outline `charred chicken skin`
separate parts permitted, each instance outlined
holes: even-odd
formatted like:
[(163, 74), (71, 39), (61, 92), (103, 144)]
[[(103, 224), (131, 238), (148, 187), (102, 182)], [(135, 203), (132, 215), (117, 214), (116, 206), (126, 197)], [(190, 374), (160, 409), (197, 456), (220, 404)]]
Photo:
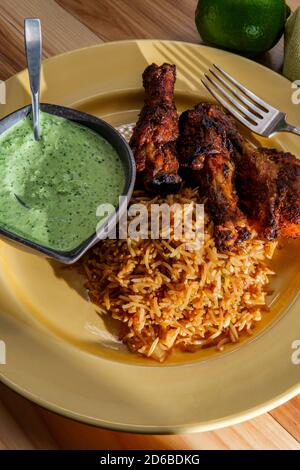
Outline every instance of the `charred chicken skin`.
[(219, 121), (226, 130), (226, 134), (233, 146), (233, 157), (236, 168), (236, 185), (239, 197), (239, 203), (242, 209), (247, 215), (249, 221), (259, 235), (271, 240), (279, 236), (295, 238), (300, 236), (300, 161), (294, 155), (269, 148), (254, 147), (242, 136), (237, 127), (235, 120), (219, 106), (212, 106), (211, 110), (215, 120)]
[(260, 236), (270, 240), (280, 237), (300, 237), (300, 160), (291, 154), (268, 148), (255, 148), (242, 136), (237, 127), (235, 120), (219, 106), (213, 105), (204, 105), (209, 108), (209, 113), (214, 122), (219, 124), (219, 129), (225, 133), (233, 148), (232, 156), (235, 164), (235, 183), (239, 198), (239, 205), (248, 218), (250, 224)]
[(236, 180), (240, 196), (240, 204), (254, 226), (259, 235), (270, 240), (277, 238), (278, 236), (295, 238), (300, 236), (300, 161), (295, 158), (292, 154), (278, 151), (274, 149), (264, 148), (252, 148), (248, 143), (244, 142), (242, 149), (242, 153), (237, 152), (235, 158), (237, 169), (237, 176)]
[(179, 135), (178, 124), (178, 116), (174, 100), (174, 87), (176, 76), (176, 66), (165, 63), (161, 67), (154, 64), (147, 67), (143, 74), (143, 84), (145, 91), (145, 98), (144, 105), (140, 113), (139, 118), (130, 141), (130, 145), (133, 151), (135, 157), (138, 176), (143, 180), (144, 187), (150, 191), (157, 191), (165, 193), (176, 192), (179, 188), (181, 183), (181, 179), (178, 173), (179, 166), (176, 148), (176, 141)]
[(234, 185), (235, 167), (232, 156), (233, 150), (232, 145), (226, 134), (226, 127), (221, 120), (215, 118), (215, 107), (209, 104), (199, 104), (193, 109), (185, 112), (179, 117), (180, 137), (178, 143), (178, 150), (180, 157), (180, 164), (184, 174), (193, 180), (199, 186), (199, 190), (203, 196), (207, 197), (207, 206), (214, 222), (214, 232), (217, 248), (221, 251), (227, 251), (243, 241), (250, 238), (251, 233), (246, 218), (238, 206), (238, 199)]

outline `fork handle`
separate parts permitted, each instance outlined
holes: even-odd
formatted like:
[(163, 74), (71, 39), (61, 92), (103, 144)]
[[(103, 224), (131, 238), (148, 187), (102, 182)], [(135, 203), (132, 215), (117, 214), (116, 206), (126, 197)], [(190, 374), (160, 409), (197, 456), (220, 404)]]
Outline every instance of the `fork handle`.
[(298, 127), (296, 127), (287, 123), (286, 124), (286, 125), (279, 130), (282, 132), (289, 132), (300, 136), (300, 128)]

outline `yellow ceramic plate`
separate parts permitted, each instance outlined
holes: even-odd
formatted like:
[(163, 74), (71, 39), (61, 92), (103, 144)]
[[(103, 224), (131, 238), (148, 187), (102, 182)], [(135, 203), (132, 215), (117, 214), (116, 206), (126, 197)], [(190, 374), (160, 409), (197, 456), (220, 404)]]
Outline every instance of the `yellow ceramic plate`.
[[(71, 271), (47, 260), (21, 251), (0, 241), (0, 339), (6, 343), (7, 364), (0, 366), (2, 381), (32, 400), (58, 413), (92, 424), (118, 430), (149, 433), (169, 433), (208, 430), (246, 420), (277, 406), (296, 395), (300, 389), (300, 366), (292, 363), (292, 343), (300, 339), (300, 300), (296, 298), (300, 286), (299, 261), (299, 242), (287, 242), (277, 254), (273, 264), (278, 273), (273, 283), (275, 294), (270, 298), (271, 308), (255, 337), (222, 354), (211, 352), (192, 354), (177, 354), (165, 365), (157, 365), (129, 354), (126, 349), (115, 340), (113, 335), (114, 325), (102, 321), (91, 304), (86, 299), (81, 279)], [(290, 123), (300, 126), (299, 108), (291, 102), (291, 84), (280, 76), (253, 62), (219, 50), (192, 44), (150, 40), (110, 43), (76, 51), (47, 60), (43, 64), (42, 101), (75, 107), (106, 119), (115, 126), (134, 122), (142, 103), (141, 75), (145, 67), (152, 62), (161, 63), (165, 61), (177, 64), (176, 101), (180, 111), (202, 100), (210, 100), (200, 81), (201, 76), (213, 62), (223, 67), (255, 92), (280, 109), (287, 111)], [(7, 104), (0, 107), (1, 117), (30, 102), (27, 75), (25, 71), (7, 81)], [(264, 144), (276, 146), (300, 155), (300, 137), (282, 134)]]

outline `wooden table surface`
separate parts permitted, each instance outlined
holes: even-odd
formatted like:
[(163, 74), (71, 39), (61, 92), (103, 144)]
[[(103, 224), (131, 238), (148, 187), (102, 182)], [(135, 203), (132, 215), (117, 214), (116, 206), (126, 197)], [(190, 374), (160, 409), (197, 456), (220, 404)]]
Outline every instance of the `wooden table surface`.
[[(25, 68), (25, 62), (23, 40), (23, 17), (40, 17), (43, 28), (43, 54), (45, 58), (70, 50), (107, 41), (134, 38), (152, 38), (200, 42), (194, 23), (195, 0), (0, 0), (0, 80), (4, 80)], [(4, 386), (0, 384), (0, 449), (169, 449), (300, 449), (300, 396), (265, 415), (244, 423), (213, 432), (174, 436), (154, 436), (132, 435), (101, 430), (69, 420), (46, 411), (19, 396)], [(273, 49), (256, 60), (279, 72), (281, 71), (283, 56), (283, 41)], [(300, 4), (299, 0), (288, 0), (289, 5), (294, 9)]]

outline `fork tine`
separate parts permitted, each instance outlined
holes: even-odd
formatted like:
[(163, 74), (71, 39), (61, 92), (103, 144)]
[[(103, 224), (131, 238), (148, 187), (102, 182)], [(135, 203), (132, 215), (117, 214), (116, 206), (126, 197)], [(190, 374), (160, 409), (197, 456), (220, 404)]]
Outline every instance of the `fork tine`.
[(253, 122), (253, 124), (257, 125), (257, 116), (255, 115), (236, 100), (223, 88), (212, 78), (209, 75), (205, 74), (205, 78), (226, 98), (235, 108), (236, 108), (247, 118)]
[(239, 113), (237, 109), (232, 106), (220, 95), (209, 85), (205, 79), (201, 80), (203, 84), (207, 89), (211, 95), (213, 95), (218, 102), (219, 102), (232, 114), (242, 123), (247, 127), (254, 131), (255, 131), (256, 127), (242, 115)]
[(252, 101), (248, 100), (246, 96), (242, 95), (236, 91), (236, 89), (232, 86), (227, 81), (222, 78), (221, 74), (215, 71), (214, 69), (210, 68), (209, 70), (211, 74), (227, 88), (236, 98), (244, 104), (252, 111), (257, 114), (258, 117), (263, 118), (263, 113), (264, 113), (262, 109), (257, 107)]
[(253, 100), (256, 104), (264, 108), (265, 112), (270, 112), (268, 111), (272, 110), (276, 111), (277, 110), (264, 101), (235, 79), (216, 64), (212, 65), (225, 77), (232, 83), (243, 93), (248, 97)]

